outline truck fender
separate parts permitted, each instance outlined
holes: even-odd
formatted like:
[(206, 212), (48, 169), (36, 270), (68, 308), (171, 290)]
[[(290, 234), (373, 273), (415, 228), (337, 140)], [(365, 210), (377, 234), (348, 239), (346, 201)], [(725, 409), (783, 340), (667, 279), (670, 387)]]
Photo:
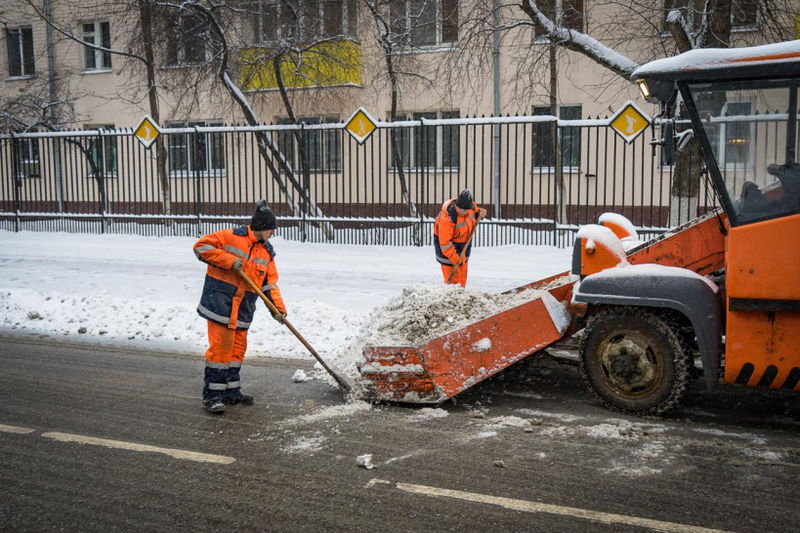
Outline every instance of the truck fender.
[(722, 322), (722, 306), (718, 287), (713, 282), (688, 269), (651, 264), (640, 264), (615, 267), (587, 276), (581, 280), (573, 290), (573, 301), (589, 304), (666, 308), (678, 311), (688, 318), (696, 335), (707, 387), (711, 389), (718, 379)]

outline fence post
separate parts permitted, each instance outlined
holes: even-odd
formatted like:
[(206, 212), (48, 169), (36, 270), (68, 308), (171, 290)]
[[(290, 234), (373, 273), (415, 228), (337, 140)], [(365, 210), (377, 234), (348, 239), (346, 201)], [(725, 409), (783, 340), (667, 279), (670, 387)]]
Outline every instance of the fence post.
[[(423, 217), (427, 197), (426, 190), (426, 175), (428, 162), (427, 160), (426, 129), (424, 125), (424, 118), (420, 117), (420, 134), (421, 142), (416, 144), (421, 147), (418, 154), (422, 161), (414, 161), (418, 168), (420, 178), (419, 185), (421, 205), (419, 210), (420, 216), (420, 220), (419, 245), (422, 246), (424, 228)], [(415, 149), (411, 145), (410, 150)]]
[(307, 230), (306, 215), (308, 207), (308, 199), (310, 198), (309, 181), (308, 152), (307, 133), (305, 129), (305, 122), (300, 122), (301, 154), (300, 163), (301, 169), (302, 183), (301, 206), (301, 242), (307, 242)]
[(105, 185), (105, 177), (103, 171), (105, 168), (101, 169), (94, 157), (99, 151), (101, 161), (104, 154), (104, 145), (103, 141), (102, 130), (98, 128), (98, 135), (94, 153), (90, 152), (88, 155), (91, 169), (96, 181), (100, 198), (101, 230), (101, 234), (105, 233), (107, 221), (107, 195)]
[(12, 130), (11, 134), (12, 166), (12, 184), (13, 204), (15, 215), (15, 232), (19, 232), (20, 216), (19, 194), (18, 189), (21, 185), (21, 181), (18, 156), (19, 157), (18, 139)]
[[(195, 163), (193, 150), (196, 145), (196, 140), (195, 136), (196, 132), (189, 137), (188, 152), (189, 156), (193, 158), (188, 161), (192, 163), (192, 170), (194, 174), (195, 192), (194, 199), (195, 197), (195, 211), (197, 227), (197, 236), (203, 236), (203, 230), (201, 224), (201, 199), (202, 190), (200, 180), (200, 172)], [(198, 128), (195, 125), (195, 130)]]

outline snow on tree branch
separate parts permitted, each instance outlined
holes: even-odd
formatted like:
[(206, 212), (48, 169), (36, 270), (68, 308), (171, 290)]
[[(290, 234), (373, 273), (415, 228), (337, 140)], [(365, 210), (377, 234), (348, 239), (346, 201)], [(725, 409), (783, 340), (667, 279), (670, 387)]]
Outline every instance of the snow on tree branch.
[(621, 54), (594, 38), (584, 33), (559, 26), (543, 13), (535, 0), (523, 0), (521, 7), (533, 21), (535, 25), (545, 31), (546, 36), (552, 43), (583, 54), (628, 80), (632, 72), (640, 65), (629, 58)]

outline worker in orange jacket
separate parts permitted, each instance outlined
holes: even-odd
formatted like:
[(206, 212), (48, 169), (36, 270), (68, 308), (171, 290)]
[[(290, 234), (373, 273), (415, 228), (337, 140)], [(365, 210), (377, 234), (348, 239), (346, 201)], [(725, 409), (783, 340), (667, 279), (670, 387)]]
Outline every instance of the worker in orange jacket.
[(272, 316), (281, 323), (286, 315), (286, 309), (277, 285), (278, 278), (274, 249), (268, 241), (276, 229), (276, 218), (267, 205), (265, 200), (258, 203), (249, 225), (220, 231), (204, 236), (193, 245), (194, 252), (199, 260), (208, 264), (201, 300), (197, 312), (208, 321), (209, 347), (205, 355), (206, 363), (204, 376), (203, 401), (206, 410), (212, 413), (223, 413), (227, 405), (253, 405), (253, 396), (241, 393), (240, 372), (247, 345), (247, 331), (253, 319), (257, 297), (237, 271), (242, 271), (268, 296), (280, 313)]
[(443, 204), (434, 224), (434, 244), (437, 261), (441, 264), (441, 271), (446, 284), (452, 271), (456, 271), (448, 283), (466, 286), (468, 267), (467, 263), (471, 250), (471, 241), (467, 248), (462, 263), (461, 254), (468, 239), (479, 219), (486, 217), (486, 210), (475, 205), (470, 189), (464, 189), (456, 198), (452, 198)]

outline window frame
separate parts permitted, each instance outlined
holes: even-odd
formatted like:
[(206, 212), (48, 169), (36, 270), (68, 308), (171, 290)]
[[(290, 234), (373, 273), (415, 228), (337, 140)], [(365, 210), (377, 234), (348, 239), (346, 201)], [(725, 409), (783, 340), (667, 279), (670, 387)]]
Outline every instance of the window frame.
[[(102, 19), (92, 20), (81, 22), (81, 34), (83, 41), (98, 46), (109, 49), (111, 48), (111, 42), (110, 21)], [(84, 72), (109, 72), (113, 69), (111, 53), (84, 45), (82, 57)], [(89, 66), (88, 60), (90, 53), (93, 58), (94, 66)], [(87, 33), (86, 26), (92, 24), (92, 31)], [(100, 36), (100, 43), (95, 42), (98, 35)], [(103, 30), (106, 25), (107, 35)]]
[[(207, 178), (221, 178), (227, 176), (227, 153), (224, 133), (199, 132), (191, 133), (172, 133), (167, 135), (167, 152), (169, 177), (174, 178), (192, 178), (197, 176)], [(219, 120), (186, 120), (182, 121), (172, 121), (166, 124), (168, 128), (189, 128), (222, 126), (223, 122)], [(197, 158), (192, 156), (192, 150), (198, 138), (202, 139), (203, 145), (206, 149), (204, 156), (205, 168), (200, 170), (194, 168), (194, 163)], [(176, 169), (173, 165), (176, 160), (173, 156), (174, 149), (182, 151), (182, 159), (185, 163), (185, 168)], [(216, 146), (222, 146), (221, 159), (217, 162), (214, 150)], [(180, 138), (180, 144), (175, 143), (175, 138)], [(221, 163), (217, 168), (214, 163)]]
[[(559, 144), (561, 152), (562, 172), (573, 173), (580, 173), (582, 165), (582, 128), (578, 126), (556, 126), (559, 137)], [(557, 107), (558, 120), (582, 120), (583, 104), (562, 104)], [(532, 167), (530, 172), (556, 172), (555, 159), (551, 165), (537, 165), (534, 155), (537, 151), (534, 139), (540, 137), (534, 134), (532, 138), (531, 161)], [(550, 105), (533, 106), (532, 112), (533, 116), (542, 116), (551, 115), (549, 106)], [(578, 110), (579, 118), (561, 118), (563, 109)], [(577, 143), (577, 150), (568, 150), (565, 141), (568, 133), (577, 131), (577, 137), (570, 137), (570, 148), (574, 148)], [(545, 122), (533, 122), (534, 130), (539, 126), (545, 124), (549, 127), (552, 121)], [(573, 156), (568, 165), (564, 164), (567, 152)], [(555, 158), (556, 154), (553, 153), (550, 157)], [(552, 150), (551, 146), (548, 150)]]
[[(358, 36), (358, 23), (359, 19), (358, 4), (356, 0), (315, 0), (304, 3), (301, 7), (305, 10), (313, 3), (317, 16), (309, 20), (309, 16), (303, 16), (297, 26), (303, 31), (301, 36), (294, 38), (295, 42), (301, 42), (306, 40), (327, 39), (340, 36), (344, 38), (356, 40)], [(248, 3), (244, 21), (251, 45), (261, 45), (274, 43), (283, 38), (285, 29), (295, 26), (285, 13), (285, 5), (279, 0), (257, 0)], [(340, 4), (339, 31), (329, 33), (327, 27), (326, 6), (336, 3)], [(265, 22), (275, 22), (269, 32), (265, 32)]]
[[(757, 3), (752, 0), (732, 0), (731, 5), (731, 32), (745, 32), (757, 30), (760, 26), (760, 11)], [(662, 0), (662, 14), (661, 31), (662, 35), (669, 35), (669, 30), (667, 29), (666, 20), (669, 13), (673, 9), (681, 9), (685, 7), (688, 0)], [(736, 24), (736, 9), (743, 1), (748, 3), (752, 2), (755, 12), (753, 13), (754, 19), (752, 23)]]
[[(6, 37), (8, 68), (9, 78), (14, 78), (25, 79), (34, 77), (36, 73), (35, 66), (33, 31), (31, 26), (22, 26), (14, 28), (6, 28)], [(18, 53), (16, 61), (12, 60), (12, 51), (15, 47)], [(12, 72), (12, 66), (16, 65), (19, 69), (18, 73)], [(12, 42), (16, 40), (16, 46), (12, 49)]]
[[(100, 135), (90, 137), (89, 144), (89, 150), (96, 165), (98, 165), (102, 177), (107, 178), (116, 178), (120, 175), (118, 174), (119, 154), (118, 139), (116, 135)], [(84, 129), (91, 130), (115, 130), (115, 124), (87, 124)], [(99, 154), (97, 151), (97, 146), (98, 140), (101, 148)], [(109, 155), (112, 161), (111, 170), (108, 163)], [(101, 159), (98, 161), (97, 156), (100, 155)]]
[[(308, 171), (314, 173), (341, 172), (343, 167), (344, 153), (342, 136), (343, 132), (340, 128), (306, 130), (309, 164)], [(278, 145), (281, 152), (293, 168), (300, 169), (299, 152), (296, 139), (293, 130), (280, 130), (278, 136)], [(314, 124), (339, 124), (341, 121), (340, 117), (331, 115), (297, 117), (297, 123)], [(280, 124), (294, 124), (286, 117), (279, 117), (276, 122)]]
[[(390, 32), (396, 36), (402, 36), (401, 42), (414, 50), (453, 48), (457, 46), (459, 42), (458, 26), (460, 11), (459, 1), (455, 0), (390, 0), (388, 5), (390, 24)], [(413, 6), (416, 1), (425, 4), (429, 2), (434, 2), (433, 20), (424, 24), (433, 24), (434, 34), (433, 42), (421, 42), (414, 37), (420, 33), (414, 31), (419, 29), (420, 25), (414, 23)], [(446, 18), (444, 14), (444, 8), (452, 8), (455, 16)], [(402, 15), (397, 11), (392, 12), (394, 7), (402, 4)], [(455, 31), (454, 37), (450, 38), (446, 33)], [(402, 25), (397, 22), (402, 17)], [(445, 7), (446, 3), (452, 4)]]
[[(177, 68), (190, 67), (203, 64), (208, 60), (209, 56), (208, 46), (204, 36), (206, 32), (198, 17), (191, 15), (183, 15), (177, 14), (170, 20), (172, 26), (168, 28), (167, 37), (167, 50), (164, 64), (168, 68)], [(191, 54), (187, 54), (187, 50), (191, 50), (193, 45), (199, 47)], [(187, 55), (191, 55), (192, 59), (186, 60)]]
[[(459, 125), (432, 125), (397, 128), (400, 134), (401, 163), (404, 169), (411, 173), (426, 172), (455, 172), (460, 170), (461, 133)], [(407, 112), (399, 113), (396, 121), (419, 121), (423, 119), (435, 120), (461, 118), (458, 110), (450, 111), (439, 110), (420, 112)], [(426, 164), (428, 157), (424, 155), (423, 150), (429, 148), (430, 144), (423, 145), (417, 137), (417, 132), (421, 132), (423, 127), (427, 131), (433, 130), (435, 132), (433, 164)], [(397, 172), (392, 153), (391, 137), (387, 143), (388, 154), (387, 159), (389, 172)], [(449, 149), (446, 156), (445, 145), (449, 144)], [(419, 159), (425, 159), (421, 165)], [(447, 144), (445, 137), (450, 137)], [(449, 163), (446, 167), (445, 160)]]
[[(35, 137), (25, 137), (15, 139), (16, 145), (14, 152), (14, 158), (16, 166), (15, 176), (19, 179), (32, 179), (41, 178), (41, 158), (40, 139)], [(27, 155), (28, 157), (23, 159)]]
[[(543, 13), (547, 15), (558, 23), (560, 27), (581, 32), (585, 32), (586, 20), (586, 12), (584, 0), (551, 0), (553, 7), (549, 5), (539, 7)], [(534, 43), (545, 43), (549, 44), (545, 33), (540, 33), (539, 27), (534, 27), (534, 32), (533, 39)], [(572, 9), (575, 14), (568, 19), (564, 15), (565, 9), (564, 4), (569, 4), (567, 9)], [(579, 24), (570, 23), (574, 20), (579, 20)], [(579, 4), (579, 9), (575, 8), (575, 4)], [(544, 5), (544, 2), (539, 3)], [(549, 10), (552, 14), (548, 13)]]
[[(747, 127), (747, 132), (746, 141), (748, 145), (746, 152), (746, 163), (729, 162), (727, 156), (729, 140), (728, 139), (729, 129), (741, 125), (741, 123), (731, 122), (722, 122), (718, 123), (716, 146), (713, 146), (717, 156), (717, 161), (723, 163), (725, 172), (734, 172), (740, 170), (747, 173), (753, 173), (755, 162), (755, 144), (754, 140), (756, 131), (756, 127), (755, 122), (751, 121), (743, 125)], [(753, 115), (753, 102), (750, 100), (733, 100), (725, 102), (721, 112), (721, 117), (728, 117), (729, 104), (748, 104), (750, 108), (748, 115)]]

